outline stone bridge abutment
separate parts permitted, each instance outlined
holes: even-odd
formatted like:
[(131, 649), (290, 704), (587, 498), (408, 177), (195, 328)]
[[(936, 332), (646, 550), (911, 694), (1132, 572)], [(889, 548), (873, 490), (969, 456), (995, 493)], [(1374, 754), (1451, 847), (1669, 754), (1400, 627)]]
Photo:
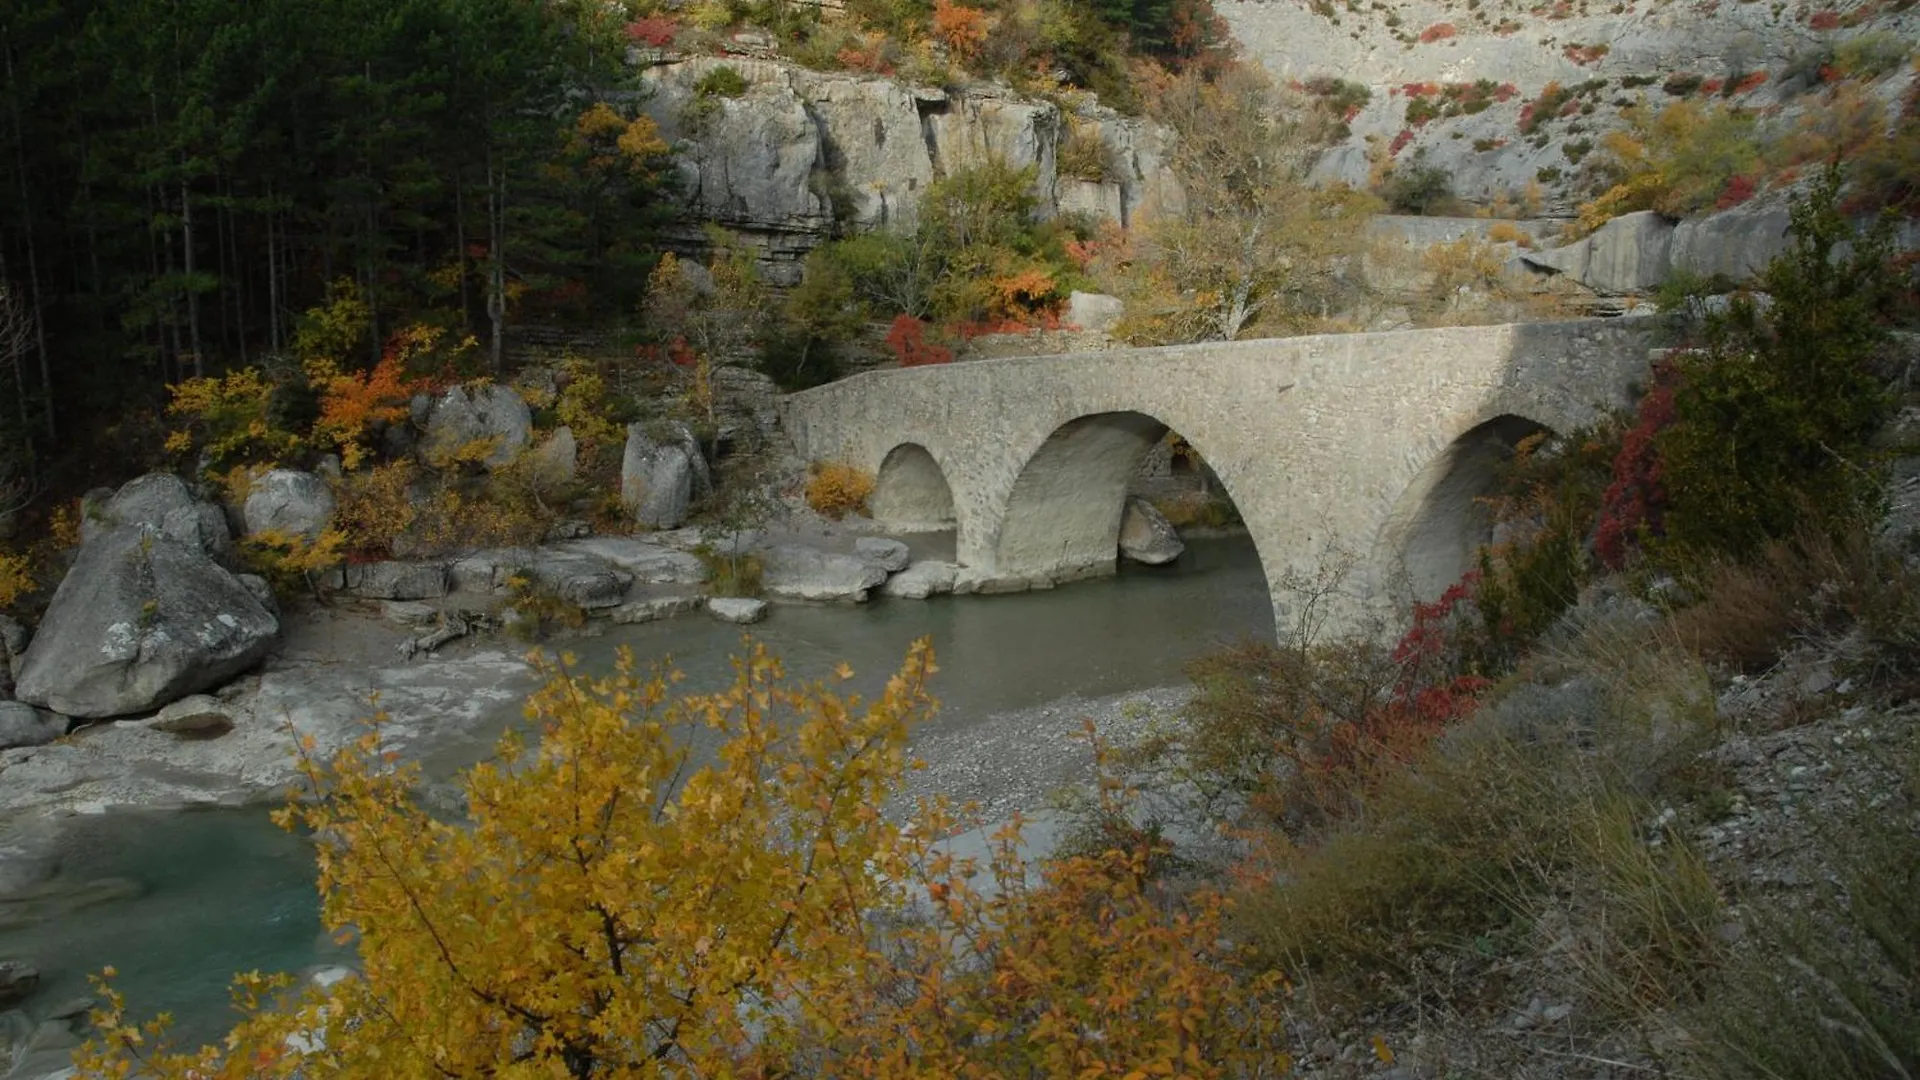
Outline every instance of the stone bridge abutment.
[(865, 373), (786, 398), (785, 418), (800, 450), (810, 460), (840, 460), (876, 473), (873, 515), (892, 529), (954, 528), (962, 591), (1012, 591), (1113, 572), (1125, 488), (1145, 455), (1170, 427), (1198, 449), (1233, 500), (1259, 552), (1282, 631), (1291, 625), (1294, 587), (1348, 567), (1336, 593), (1334, 623), (1352, 622), (1405, 586), (1422, 598), (1435, 595), (1463, 571), (1489, 528), (1481, 504), (1513, 444), (1537, 431), (1569, 432), (1630, 401), (1653, 349), (1666, 343), (1671, 324), (1650, 317), (1307, 337), (972, 362)]

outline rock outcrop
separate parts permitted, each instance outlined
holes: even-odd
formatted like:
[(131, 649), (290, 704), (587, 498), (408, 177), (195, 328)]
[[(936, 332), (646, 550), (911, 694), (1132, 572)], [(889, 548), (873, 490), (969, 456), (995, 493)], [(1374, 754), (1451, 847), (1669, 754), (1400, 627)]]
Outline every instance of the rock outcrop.
[(756, 623), (765, 617), (768, 606), (765, 601), (755, 598), (742, 598), (712, 597), (707, 602), (707, 610), (716, 619), (725, 622), (743, 625)]
[[(993, 160), (1035, 169), (1034, 191), (1042, 215), (1082, 211), (1124, 223), (1147, 202), (1180, 205), (1180, 194), (1163, 165), (1171, 138), (1162, 128), (1097, 106), (1086, 106), (1069, 118), (1054, 104), (990, 87), (959, 89), (907, 86), (893, 80), (856, 74), (815, 72), (768, 59), (692, 57), (652, 66), (643, 75), (650, 93), (644, 107), (673, 145), (690, 221), (716, 221), (756, 244), (766, 275), (777, 285), (795, 284), (805, 254), (840, 228), (912, 227), (925, 189), (939, 176)], [(1061, 177), (1057, 168), (1058, 149), (1069, 135), (1100, 140), (1104, 163), (1097, 175)], [(722, 65), (736, 70), (747, 84), (735, 97), (699, 93), (701, 79)], [(690, 223), (682, 229), (689, 246), (699, 246), (699, 227)]]
[(219, 684), (262, 659), (278, 635), (279, 622), (243, 584), (199, 549), (177, 541), (148, 525), (115, 529), (87, 544), (59, 587), (25, 656), (16, 690), (19, 699), (73, 717), (100, 718), (142, 713)]
[(911, 564), (905, 569), (892, 575), (882, 586), (882, 595), (907, 599), (925, 599), (931, 596), (947, 594), (954, 591), (958, 569), (953, 563), (939, 561), (919, 561)]

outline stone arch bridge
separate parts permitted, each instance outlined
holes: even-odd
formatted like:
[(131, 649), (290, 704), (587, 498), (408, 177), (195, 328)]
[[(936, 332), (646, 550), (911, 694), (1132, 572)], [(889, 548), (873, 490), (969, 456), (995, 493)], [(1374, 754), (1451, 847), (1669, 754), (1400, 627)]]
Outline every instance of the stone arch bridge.
[(1654, 350), (1672, 334), (1665, 319), (1629, 318), (1305, 337), (994, 360), (864, 373), (786, 398), (785, 420), (805, 458), (849, 463), (876, 474), (873, 516), (894, 530), (955, 529), (960, 591), (1014, 591), (1113, 572), (1126, 489), (1146, 453), (1172, 428), (1196, 448), (1216, 473), (1244, 519), (1261, 559), (1282, 633), (1300, 616), (1298, 582), (1328, 579), (1336, 561), (1347, 568), (1322, 614), (1334, 625), (1349, 624), (1379, 604), (1435, 595), (1464, 571), (1491, 529), (1479, 498), (1492, 488), (1496, 467), (1520, 439), (1543, 429), (1564, 433), (1591, 421), (1605, 409), (1628, 404)]

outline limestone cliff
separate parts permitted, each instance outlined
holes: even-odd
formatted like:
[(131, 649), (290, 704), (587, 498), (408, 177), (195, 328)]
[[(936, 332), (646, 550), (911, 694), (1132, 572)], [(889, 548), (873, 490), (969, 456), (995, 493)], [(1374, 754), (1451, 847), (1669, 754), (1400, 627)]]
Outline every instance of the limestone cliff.
[[(643, 106), (672, 145), (688, 212), (681, 238), (694, 243), (700, 222), (711, 221), (737, 232), (760, 249), (763, 268), (776, 285), (796, 283), (804, 254), (839, 230), (912, 225), (926, 186), (940, 175), (992, 160), (1036, 168), (1034, 192), (1043, 215), (1085, 213), (1125, 224), (1143, 205), (1180, 197), (1164, 166), (1171, 136), (1158, 126), (1091, 104), (1073, 111), (991, 87), (939, 88), (908, 86), (891, 79), (847, 73), (822, 73), (767, 59), (690, 57), (654, 64), (643, 75), (649, 92)], [(1058, 153), (1068, 138), (1097, 139), (1103, 152), (1098, 170), (1063, 176)], [(746, 85), (736, 96), (700, 91), (701, 79), (724, 65), (739, 73)]]

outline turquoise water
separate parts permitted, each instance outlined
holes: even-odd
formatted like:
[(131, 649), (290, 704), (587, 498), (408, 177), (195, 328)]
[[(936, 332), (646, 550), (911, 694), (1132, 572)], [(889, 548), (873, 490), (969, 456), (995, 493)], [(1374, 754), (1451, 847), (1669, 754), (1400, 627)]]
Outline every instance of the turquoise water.
[[(1177, 683), (1187, 660), (1228, 639), (1272, 633), (1271, 609), (1257, 558), (1249, 542), (1231, 539), (1196, 541), (1176, 564), (1161, 568), (1131, 568), (1114, 578), (1018, 595), (876, 602), (862, 607), (779, 607), (754, 630), (798, 676), (819, 678), (843, 660), (856, 668), (856, 686), (870, 692), (897, 668), (911, 640), (931, 634), (940, 666), (934, 689), (943, 706), (934, 726), (954, 730), (992, 715), (1068, 697), (1093, 697)], [(82, 820), (61, 874), (66, 879), (125, 878), (140, 886), (137, 899), (101, 904), (28, 929), (0, 932), (0, 956), (25, 957), (41, 969), (45, 982), (27, 1009), (45, 1008), (86, 992), (85, 974), (112, 963), (135, 1013), (173, 1012), (183, 1038), (204, 1041), (224, 1031), (229, 976), (240, 970), (297, 971), (345, 958), (320, 932), (308, 844), (273, 827), (263, 810), (115, 816)], [(741, 629), (693, 615), (636, 627), (614, 627), (564, 645), (589, 670), (606, 670), (617, 648), (628, 645), (644, 664), (669, 659), (687, 673), (689, 689), (712, 688), (731, 678), (727, 656), (739, 648)], [(518, 719), (518, 708), (502, 710), (502, 725)]]

